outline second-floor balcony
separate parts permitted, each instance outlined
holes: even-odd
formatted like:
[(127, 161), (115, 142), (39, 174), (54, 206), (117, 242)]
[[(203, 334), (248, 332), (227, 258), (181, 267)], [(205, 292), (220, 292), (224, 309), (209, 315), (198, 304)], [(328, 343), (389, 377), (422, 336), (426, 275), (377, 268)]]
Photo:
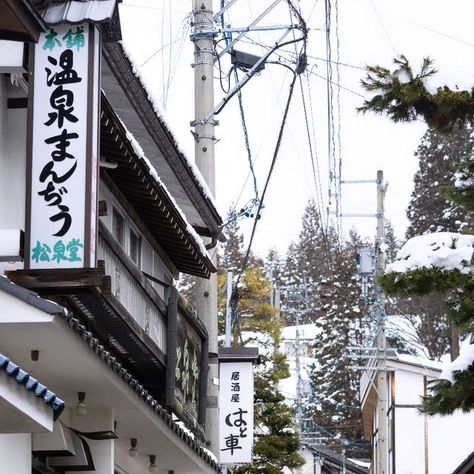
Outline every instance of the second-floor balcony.
[[(165, 300), (118, 243), (104, 224), (100, 222), (98, 240), (98, 264), (96, 268), (44, 270), (18, 270), (7, 273), (10, 279), (21, 286), (34, 290), (42, 296), (52, 299), (66, 307), (82, 320), (86, 325), (128, 370), (136, 376), (148, 391), (164, 404), (184, 415), (191, 415), (196, 427), (204, 415), (197, 402), (203, 395), (201, 381), (207, 369), (207, 334), (197, 315), (173, 287), (164, 290)], [(189, 387), (182, 387), (182, 380), (174, 378), (176, 373), (193, 372), (179, 356), (185, 349), (190, 353), (189, 361), (193, 360), (199, 372), (189, 375)]]

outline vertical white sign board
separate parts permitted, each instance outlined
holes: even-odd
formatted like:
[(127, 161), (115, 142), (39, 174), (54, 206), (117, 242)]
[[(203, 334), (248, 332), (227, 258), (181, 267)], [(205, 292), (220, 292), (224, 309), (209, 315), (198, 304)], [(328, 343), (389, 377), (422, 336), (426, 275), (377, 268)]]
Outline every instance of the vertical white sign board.
[(95, 243), (97, 184), (99, 73), (98, 55), (100, 38), (93, 25), (86, 23), (78, 25), (61, 24), (53, 27), (46, 33), (42, 34), (34, 50), (33, 93), (30, 105), (29, 130), (29, 185), (26, 266), (33, 269), (81, 268), (95, 266)]
[(254, 423), (254, 383), (252, 362), (221, 362), (219, 378), (219, 458), (221, 464), (229, 464), (250, 463), (252, 459), (253, 433)]

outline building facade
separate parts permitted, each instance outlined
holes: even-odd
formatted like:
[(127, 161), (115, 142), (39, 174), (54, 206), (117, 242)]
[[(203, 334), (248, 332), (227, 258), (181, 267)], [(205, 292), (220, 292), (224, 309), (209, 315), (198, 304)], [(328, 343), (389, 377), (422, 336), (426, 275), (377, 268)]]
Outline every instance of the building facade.
[[(376, 371), (368, 369), (361, 377), (360, 397), (364, 426), (364, 437), (371, 442), (372, 450), (371, 473), (377, 474), (381, 472), (377, 457), (378, 435), (378, 428), (381, 422), (385, 422), (388, 427), (388, 460), (387, 473), (408, 474), (412, 473), (433, 474), (452, 473), (474, 450), (471, 433), (474, 420), (474, 414), (458, 412), (448, 416), (427, 416), (420, 413), (422, 397), (427, 395), (429, 381), (439, 378), (442, 364), (428, 359), (390, 351), (387, 360), (387, 388), (388, 398), (385, 404), (387, 419), (382, 421), (378, 419), (377, 402)], [(375, 360), (373, 360), (371, 369), (375, 369)]]
[(182, 153), (172, 133), (134, 69), (120, 39), (119, 9), (115, 0), (66, 1), (10, 0), (0, 3), (0, 219), (0, 399), (0, 471), (14, 474), (72, 471), (127, 474), (151, 472), (191, 474), (220, 471), (215, 456), (207, 450), (206, 415), (207, 397), (208, 335), (200, 317), (177, 290), (176, 283), (181, 273), (207, 278), (216, 270), (200, 236), (219, 241), (221, 220), (208, 189), (192, 163)]

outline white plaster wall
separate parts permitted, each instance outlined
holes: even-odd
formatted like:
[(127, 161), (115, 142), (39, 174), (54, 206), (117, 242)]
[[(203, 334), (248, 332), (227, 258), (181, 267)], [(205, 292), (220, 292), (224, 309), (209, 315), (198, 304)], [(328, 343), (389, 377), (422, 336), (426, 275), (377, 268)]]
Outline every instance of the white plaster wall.
[[(130, 440), (124, 439), (119, 439), (114, 442), (115, 446), (115, 466), (119, 468), (117, 472), (128, 474), (149, 474), (148, 465), (149, 467), (149, 456), (139, 453), (138, 457), (132, 458), (129, 454), (130, 444)], [(156, 461), (159, 467), (159, 460)], [(140, 444), (138, 444), (138, 448), (140, 448)]]
[(0, 78), (0, 200), (0, 228), (20, 228), (24, 230), (25, 221), (26, 157), (26, 131), (27, 109), (7, 109), (7, 99), (9, 86), (6, 78), (3, 74)]
[(420, 374), (403, 371), (395, 371), (395, 402), (397, 405), (404, 404), (422, 404), (421, 396), (424, 390), (423, 380), (423, 376)]
[(474, 449), (474, 412), (464, 413), (457, 411), (453, 415), (429, 417), (429, 474), (443, 474), (452, 472), (460, 465), (462, 461), (468, 457)]
[(424, 449), (424, 417), (418, 414), (417, 408), (395, 408), (395, 457), (396, 467), (395, 472), (398, 474), (421, 474), (425, 472)]
[[(86, 416), (77, 416), (74, 409), (69, 409), (69, 414), (71, 426), (76, 429), (83, 432), (90, 432), (110, 430), (114, 430), (114, 420), (112, 408), (88, 408)], [(114, 474), (114, 440), (105, 440), (97, 441), (86, 439), (90, 449), (94, 463), (95, 471), (84, 471), (84, 474)], [(86, 405), (87, 403), (87, 393), (86, 395)]]
[(25, 230), (26, 177), (26, 147), (27, 113), (26, 109), (10, 109), (7, 114), (7, 125), (6, 129), (7, 137), (5, 141), (5, 154), (2, 160), (3, 164), (2, 176), (4, 180), (2, 184), (1, 193), (5, 193), (8, 199), (5, 199), (5, 207), (2, 218), (2, 227), (7, 228), (18, 228)]
[[(20, 229), (25, 230), (26, 149), (26, 127), (27, 113), (26, 109), (7, 109), (7, 96), (12, 95), (18, 95), (17, 89), (9, 84), (9, 79), (4, 75), (0, 75), (0, 229)], [(11, 270), (24, 267), (21, 262), (14, 264), (0, 263), (0, 274), (6, 269)]]
[(32, 470), (31, 453), (31, 434), (0, 434), (0, 472), (7, 474), (31, 474)]

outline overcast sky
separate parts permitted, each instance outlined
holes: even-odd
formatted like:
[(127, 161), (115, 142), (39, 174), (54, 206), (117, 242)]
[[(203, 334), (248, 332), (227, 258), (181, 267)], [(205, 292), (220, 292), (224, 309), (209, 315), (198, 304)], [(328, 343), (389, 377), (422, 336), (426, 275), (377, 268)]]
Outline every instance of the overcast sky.
[[(393, 124), (385, 117), (358, 114), (355, 109), (362, 104), (360, 82), (365, 64), (389, 65), (395, 54), (405, 54), (416, 68), (424, 56), (431, 56), (440, 70), (439, 83), (446, 81), (461, 88), (474, 83), (473, 55), (474, 51), (473, 2), (469, 0), (396, 0), (339, 0), (338, 9), (332, 0), (332, 59), (341, 65), (332, 67), (335, 82), (339, 71), (341, 89), (333, 86), (336, 150), (342, 160), (342, 180), (375, 179), (377, 170), (382, 169), (389, 184), (386, 203), (386, 216), (393, 222), (398, 236), (402, 238), (407, 224), (405, 213), (417, 164), (413, 154), (426, 127), (422, 122), (410, 124)], [(193, 160), (194, 146), (189, 124), (193, 118), (193, 58), (187, 17), (192, 5), (191, 1), (124, 0), (120, 8), (124, 40), (152, 94), (161, 105), (178, 141), (188, 157)], [(313, 176), (300, 88), (298, 80), (282, 145), (258, 227), (254, 248), (262, 256), (273, 246), (283, 254), (289, 243), (298, 237), (301, 216), (308, 199), (318, 196)], [(291, 79), (285, 68), (270, 64), (243, 88), (243, 102), (260, 193), (269, 168)], [(301, 7), (310, 29), (308, 48), (310, 74), (302, 77), (308, 121), (316, 143), (313, 149), (326, 207), (328, 181), (326, 63), (321, 58), (325, 58), (324, 1), (294, 0)], [(252, 179), (248, 179), (248, 166), (237, 100), (235, 97), (218, 117), (220, 124), (216, 131), (219, 142), (216, 147), (217, 203), (223, 215), (234, 205), (239, 209), (254, 196)], [(374, 213), (376, 202), (375, 184), (342, 184), (342, 213)], [(233, 27), (245, 26), (274, 0), (239, 0), (230, 10), (227, 20)], [(353, 226), (361, 233), (372, 238), (375, 232), (375, 218), (343, 218), (342, 222), (345, 233)], [(288, 8), (284, 1), (263, 24), (285, 24), (289, 22)], [(255, 33), (251, 39), (270, 45), (282, 32)], [(243, 233), (249, 233), (251, 222), (247, 219), (240, 222)], [(216, 103), (224, 96), (217, 81), (215, 82)], [(248, 49), (250, 45), (242, 43), (241, 49)], [(227, 72), (227, 62), (223, 61), (223, 69)], [(253, 47), (256, 54), (264, 49)], [(339, 58), (335, 48), (339, 41)], [(278, 54), (270, 59), (278, 62)]]

